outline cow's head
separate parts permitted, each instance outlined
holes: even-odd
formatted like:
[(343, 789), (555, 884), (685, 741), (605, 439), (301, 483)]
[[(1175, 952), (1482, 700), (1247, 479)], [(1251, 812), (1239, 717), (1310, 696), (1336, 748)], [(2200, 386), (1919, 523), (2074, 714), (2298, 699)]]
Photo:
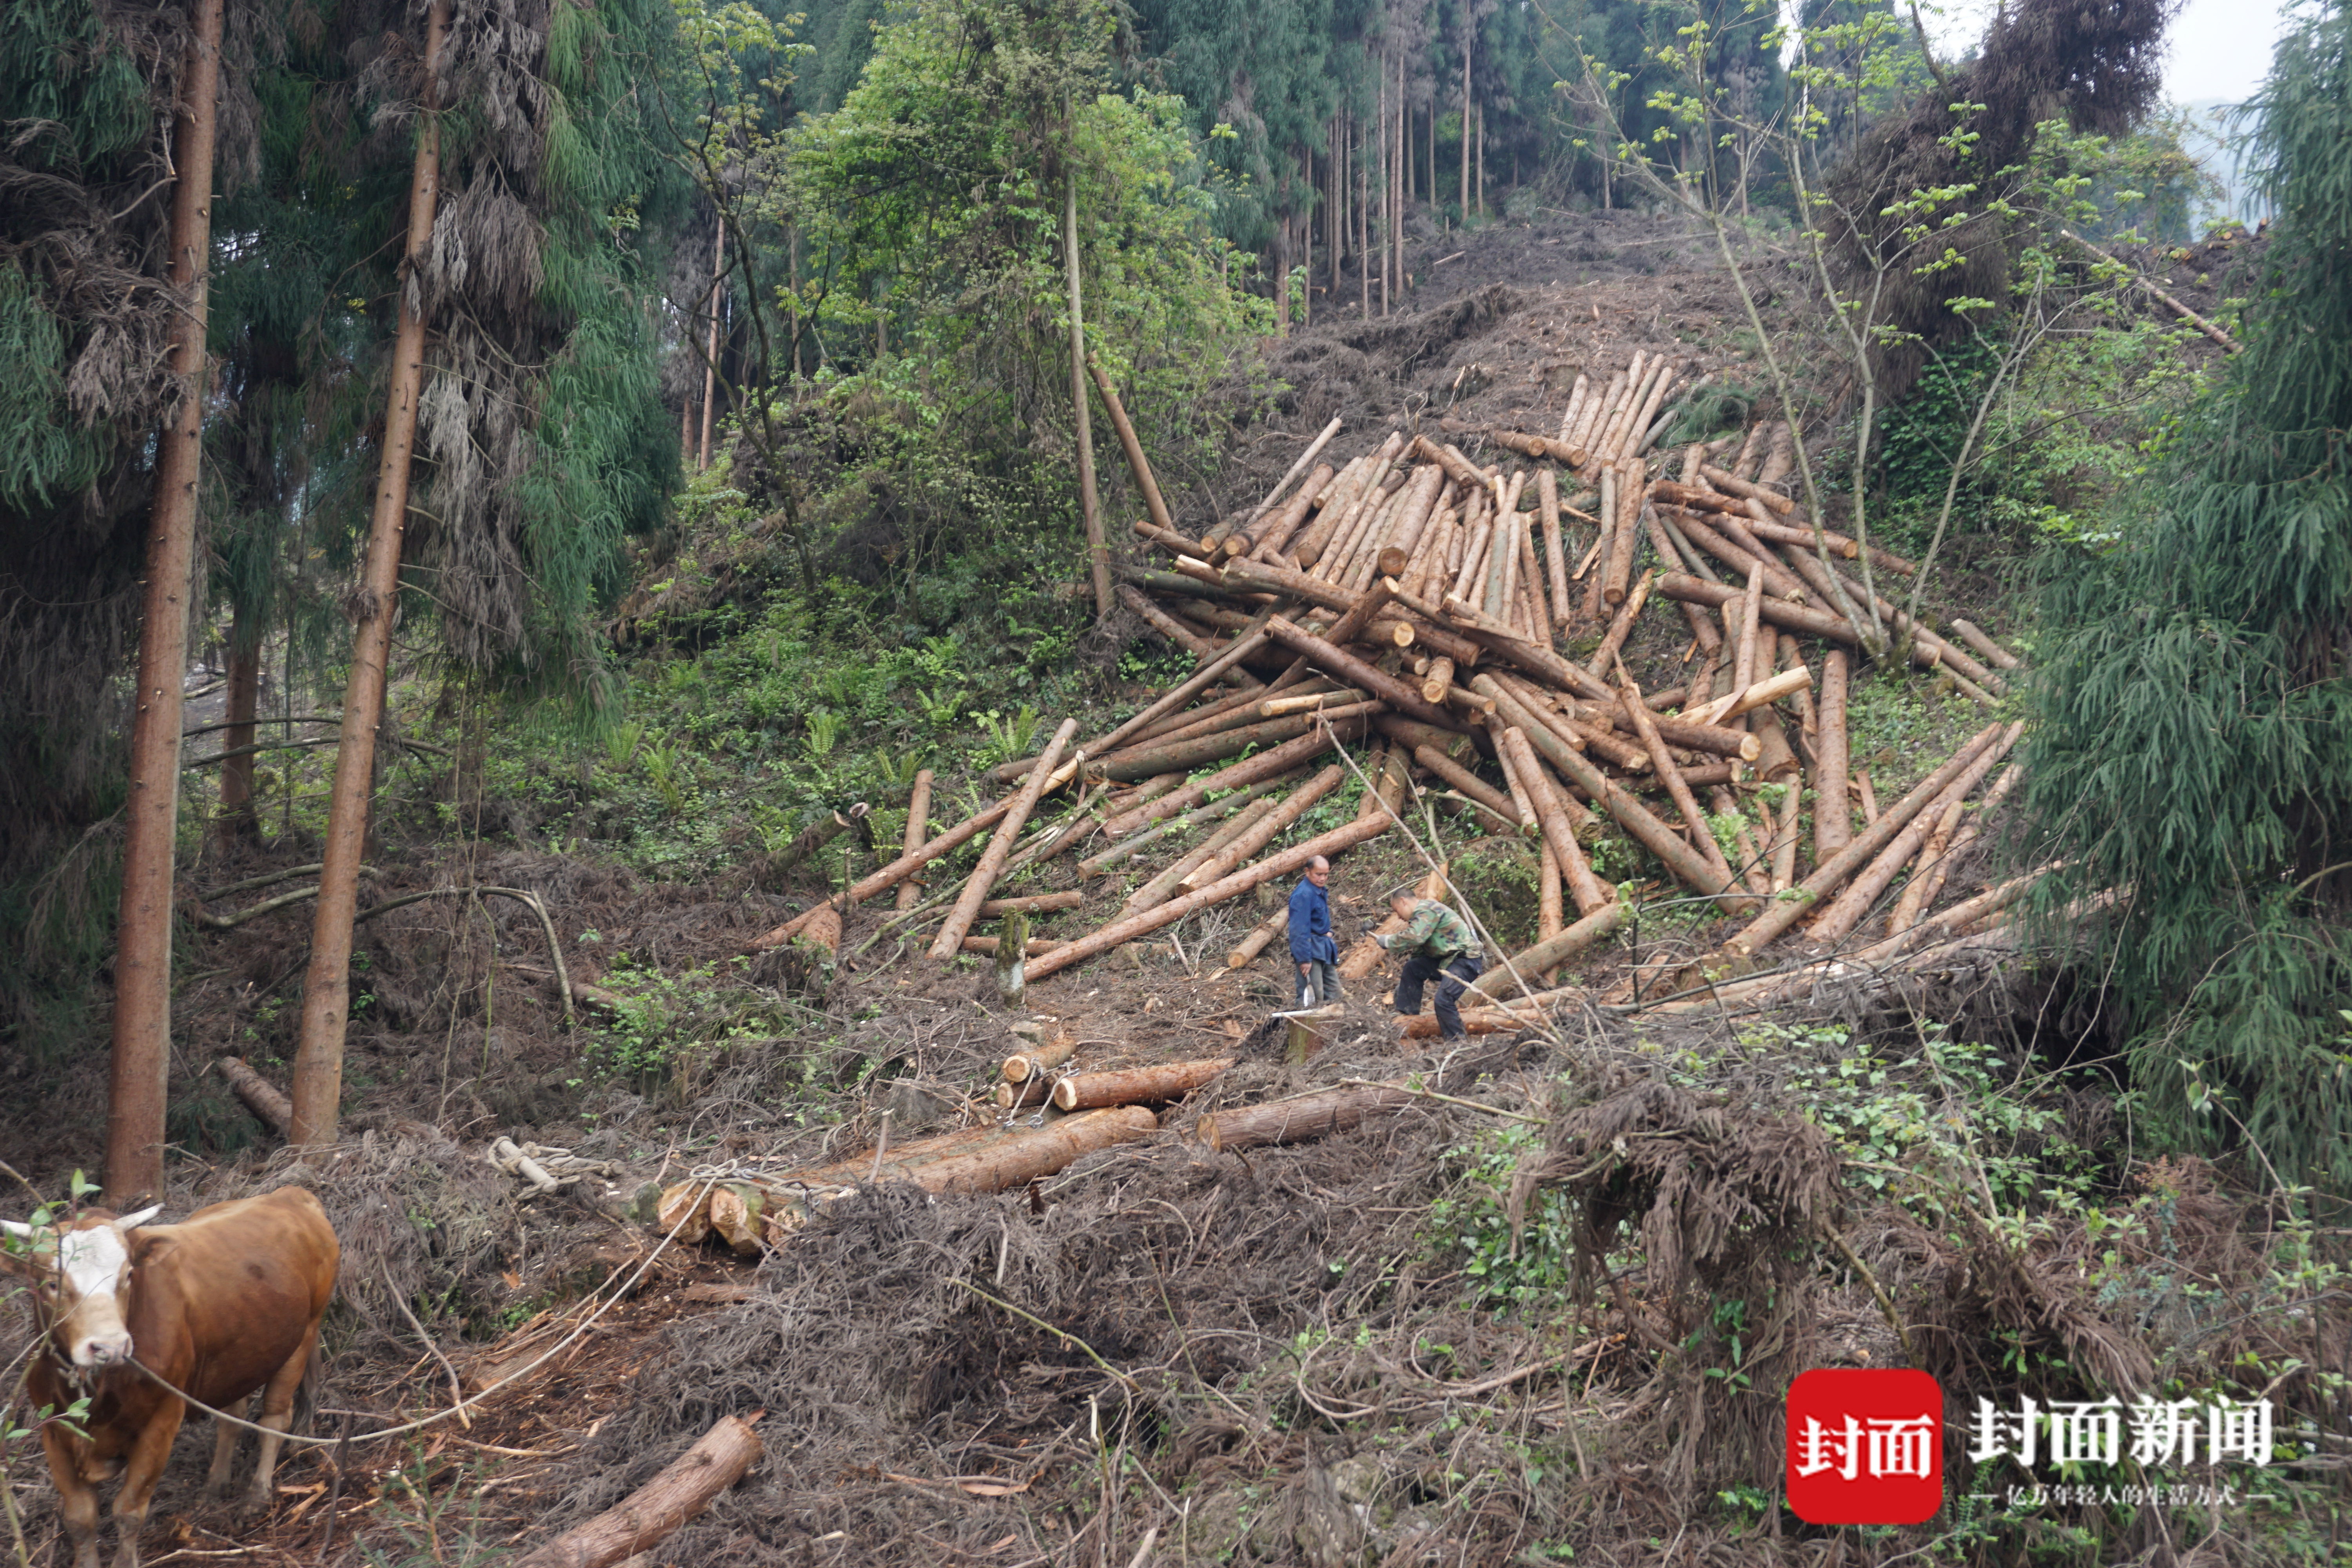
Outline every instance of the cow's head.
[(0, 1220), (0, 1228), (10, 1239), (0, 1257), (31, 1282), (37, 1317), (63, 1356), (78, 1368), (104, 1368), (129, 1361), (134, 1348), (121, 1311), (131, 1281), (135, 1246), (129, 1234), (161, 1212), (160, 1205), (121, 1217), (100, 1212), (86, 1213), (62, 1226)]

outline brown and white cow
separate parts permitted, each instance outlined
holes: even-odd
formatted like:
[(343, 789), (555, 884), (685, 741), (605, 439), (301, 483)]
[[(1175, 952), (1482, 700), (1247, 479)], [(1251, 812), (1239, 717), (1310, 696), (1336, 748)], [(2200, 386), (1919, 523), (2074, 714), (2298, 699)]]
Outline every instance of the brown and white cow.
[[(63, 1410), (86, 1395), (91, 1403), (79, 1436), (57, 1421), (43, 1426), (44, 1447), (79, 1568), (98, 1568), (98, 1484), (119, 1473), (124, 1478), (113, 1508), (120, 1541), (115, 1568), (137, 1568), (137, 1539), (187, 1406), (138, 1370), (143, 1366), (203, 1404), (238, 1415), (237, 1403), (261, 1389), (263, 1437), (247, 1506), (268, 1506), (275, 1465), (299, 1386), (310, 1368), (340, 1263), (339, 1242), (315, 1196), (289, 1186), (261, 1196), (204, 1207), (178, 1225), (147, 1226), (158, 1207), (122, 1216), (89, 1211), (62, 1227), (0, 1221), (15, 1243), (7, 1260), (31, 1281), (44, 1342), (25, 1380), (35, 1408)], [(216, 1493), (227, 1490), (239, 1428), (221, 1422), (208, 1483)]]

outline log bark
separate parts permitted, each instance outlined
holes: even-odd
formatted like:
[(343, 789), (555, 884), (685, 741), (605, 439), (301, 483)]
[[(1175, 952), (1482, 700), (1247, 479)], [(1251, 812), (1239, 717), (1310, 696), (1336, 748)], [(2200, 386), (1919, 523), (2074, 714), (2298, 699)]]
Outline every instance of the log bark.
[(1043, 795), (1066, 747), (1076, 735), (1077, 720), (1065, 719), (1041, 755), (1037, 765), (1015, 795), (932, 944), (929, 954), (934, 961), (945, 963), (955, 957), (1012, 850), (1029, 815)]
[(1615, 900), (1600, 882), (1586, 861), (1565, 801), (1542, 766), (1525, 733), (1515, 727), (1506, 731), (1504, 741), (1513, 755), (1514, 767), (1530, 796), (1547, 850), (1556, 868), (1556, 875), (1566, 879), (1580, 915), (1590, 914)]
[(1278, 805), (1185, 875), (1180, 884), (1186, 891), (1213, 884), (1229, 875), (1295, 824), (1305, 812), (1339, 787), (1345, 778), (1345, 770), (1336, 763), (1320, 771)]
[(1634, 729), (1652, 761), (1653, 768), (1685, 822), (1692, 843), (1713, 873), (1727, 884), (1735, 879), (1734, 874), (1712, 832), (1708, 820), (1681, 773), (1653, 718), (1640, 700), (1638, 689), (1627, 685), (1621, 706), (1630, 716)]
[(293, 1077), (291, 1144), (310, 1147), (336, 1142), (350, 997), (350, 952), (373, 784), (375, 742), (383, 705), (425, 353), (426, 322), (416, 310), (440, 187), (438, 81), (450, 16), (449, 0), (433, 0), (420, 78), (425, 83), (413, 163), (397, 310), (379, 467), (340, 732)]
[(740, 1480), (762, 1457), (764, 1448), (748, 1419), (725, 1416), (691, 1447), (622, 1502), (524, 1554), (516, 1568), (607, 1568), (661, 1542), (704, 1511), (719, 1495)]
[(1049, 1042), (1031, 1047), (1027, 1050), (1008, 1056), (1001, 1067), (1002, 1077), (1008, 1082), (1020, 1082), (1040, 1078), (1066, 1063), (1074, 1054), (1076, 1047), (1075, 1038), (1064, 1033)]
[(1940, 820), (1946, 807), (1958, 805), (1979, 784), (2023, 732), (2022, 721), (2009, 727), (1991, 744), (1982, 747), (1938, 795), (1923, 803), (1826, 909), (1822, 909), (1806, 931), (1808, 941), (1836, 944), (1856, 929), (1894, 879), (1917, 853), (1936, 821)]
[(1887, 926), (1889, 936), (1900, 935), (1916, 924), (1925, 909), (1936, 871), (1944, 862), (1966, 810), (1965, 796), (1954, 795), (1926, 836)]
[(999, 1004), (1016, 1010), (1023, 1005), (1026, 984), (1025, 964), (1030, 947), (1025, 912), (1016, 910), (1004, 917), (992, 957)]
[(1469, 758), (1477, 752), (1483, 740), (1491, 751), (1491, 740), (1486, 739), (1483, 730), (1475, 735), (1423, 724), (1384, 712), (1373, 721), (1375, 730), (1388, 739), (1402, 742), (1409, 749), (1425, 746), (1457, 759)]
[[(1920, 625), (1881, 595), (1875, 598), (1881, 616), (1896, 635), (1910, 632), (1910, 662), (1925, 670), (1945, 666), (1966, 693), (1987, 706), (2008, 690), (2005, 683), (1974, 658)], [(1789, 560), (1827, 602), (1836, 603), (1832, 584), (1842, 584), (1858, 607), (1867, 599), (1859, 584), (1832, 574), (1816, 555), (1796, 549), (1789, 552)]]
[(1133, 426), (1107, 374), (1089, 355), (1087, 364), (1110, 416), (1127, 460), (1153, 525), (1171, 533), (1179, 533)]
[[(1178, 622), (1131, 584), (1122, 583), (1118, 589), (1118, 598), (1157, 632), (1204, 660), (1214, 658), (1218, 650)], [(1238, 666), (1227, 671), (1223, 679), (1229, 683), (1248, 690), (1262, 689), (1264, 684)]]
[[(1763, 622), (1850, 647), (1860, 646), (1859, 634), (1840, 614), (1767, 595), (1759, 609)], [(1744, 590), (1678, 574), (1669, 574), (1658, 578), (1657, 591), (1665, 597), (1719, 609), (1723, 605), (1740, 598)]]
[(1082, 891), (1072, 890), (984, 900), (979, 907), (978, 918), (998, 918), (1015, 911), (1033, 914), (1078, 908), (1084, 902), (1085, 895)]
[(1433, 747), (1420, 744), (1412, 748), (1413, 759), (1450, 787), (1507, 819), (1517, 814), (1510, 797), (1486, 782), (1451, 757)]
[(1773, 900), (1760, 916), (1726, 942), (1725, 951), (1736, 956), (1750, 956), (1803, 918), (1824, 895), (1834, 891), (1878, 854), (1908, 823), (1999, 738), (2000, 726), (1990, 726), (1976, 734), (1949, 759), (1835, 855), (1821, 864), (1797, 888), (1807, 897)]
[(1219, 772), (1104, 824), (1105, 832), (1115, 835), (1131, 832), (1158, 818), (1177, 815), (1202, 803), (1208, 795), (1274, 777), (1320, 757), (1334, 745), (1360, 737), (1370, 719), (1384, 710), (1377, 701), (1315, 716), (1324, 721), (1307, 732), (1256, 755), (1235, 762)]
[(1265, 642), (1261, 631), (1247, 633), (1235, 638), (1229, 646), (1181, 683), (1105, 736), (1091, 751), (1097, 755), (1107, 754), (1155, 721), (1181, 710), (1192, 699), (1222, 678), (1225, 671), (1237, 667)]
[[(918, 772), (913, 782), (907, 822), (902, 841), (902, 856), (911, 856), (921, 849), (928, 833), (928, 817), (934, 778), (933, 770), (926, 768)], [(899, 884), (894, 906), (901, 910), (912, 908), (921, 898), (921, 886), (911, 877)]]
[(1528, 748), (1523, 731), (1517, 727), (1506, 724), (1496, 734), (1496, 759), (1505, 777), (1511, 805), (1507, 816), (1517, 826), (1518, 837), (1538, 837), (1541, 831), (1532, 795), (1521, 775), (1519, 758)]
[(1395, 712), (1440, 728), (1455, 728), (1455, 721), (1444, 710), (1427, 702), (1411, 686), (1278, 616), (1267, 622), (1267, 635), (1304, 657), (1344, 685), (1371, 692)]
[(1684, 716), (1684, 722), (1718, 726), (1723, 722), (1811, 689), (1811, 670), (1801, 665), (1754, 682), (1743, 690), (1737, 690)]
[[(1538, 882), (1538, 942), (1548, 942), (1560, 933), (1565, 925), (1563, 876), (1559, 858), (1547, 837), (1540, 858)], [(1545, 971), (1541, 978), (1545, 984), (1556, 984), (1558, 969)]]
[(1600, 647), (1586, 668), (1597, 679), (1618, 657), (1656, 581), (1654, 571), (1645, 571), (1618, 607)]
[(1261, 560), (1272, 560), (1304, 523), (1318, 495), (1335, 475), (1328, 465), (1317, 467), (1305, 486), (1278, 511), (1224, 541), (1223, 556), (1245, 555)]
[(1976, 815), (1958, 832), (1942, 858), (1925, 868), (1922, 910), (1934, 908), (1954, 868), (1958, 865), (1999, 808), (2022, 777), (2022, 768), (2014, 763), (2005, 770), (1988, 792)]
[[(169, 330), (169, 371), (179, 395), (157, 438), (153, 500), (145, 542), (139, 655), (131, 733), (107, 1115), (106, 1196), (119, 1209), (163, 1191), (167, 1089), (171, 1048), (172, 933), (184, 687), (205, 407), (210, 382), (206, 352), (211, 225), (224, 0), (195, 0), (171, 138), (175, 169), (169, 230), (171, 289), (176, 307)], [(341, 868), (351, 886), (355, 856)]]
[(1086, 1154), (1143, 1138), (1158, 1129), (1157, 1117), (1139, 1106), (1119, 1106), (1081, 1112), (991, 1146), (932, 1163), (911, 1173), (914, 1184), (929, 1192), (993, 1193), (1025, 1185), (1029, 1181), (1061, 1171)]
[(1770, 598), (1802, 602), (1811, 597), (1804, 584), (1776, 559), (1759, 554), (1708, 524), (1686, 508), (1674, 522), (1683, 538), (1703, 554), (1713, 557), (1744, 584), (1755, 563), (1761, 561)]
[(1615, 480), (1616, 512), (1612, 521), (1611, 547), (1602, 585), (1602, 600), (1611, 606), (1620, 605), (1629, 596), (1633, 566), (1640, 537), (1639, 517), (1643, 497), (1643, 467), (1638, 458), (1617, 470)]
[(1349, 824), (1292, 847), (1221, 880), (1150, 910), (1119, 920), (1032, 963), (1030, 978), (1033, 982), (1147, 933), (1301, 867), (1319, 855), (1328, 857), (1378, 836), (1391, 825), (1385, 816)]
[[(1233, 532), (1243, 536), (1243, 547), (1238, 550), (1228, 548), (1225, 553), (1247, 553), (1250, 547), (1248, 537), (1255, 524), (1272, 511), (1290, 483), (1309, 467), (1343, 426), (1344, 418), (1336, 415), (1295, 461), (1260, 503), (1245, 517)], [(1320, 480), (1311, 476), (1299, 493), (1308, 503), (1331, 472), (1325, 465), (1318, 470), (1323, 477)], [(1300, 515), (1304, 515), (1305, 506), (1300, 506)]]
[[(994, 958), (1002, 952), (1000, 937), (967, 936), (961, 941), (960, 952), (966, 954)], [(1024, 956), (1051, 952), (1064, 944), (1060, 941), (1024, 935)]]
[(1066, 1112), (1096, 1108), (1165, 1102), (1181, 1099), (1198, 1089), (1234, 1064), (1233, 1057), (1166, 1063), (1133, 1068), (1070, 1075), (1054, 1085), (1053, 1104)]
[(1566, 630), (1571, 622), (1566, 561), (1566, 548), (1560, 517), (1560, 509), (1556, 473), (1546, 468), (1538, 474), (1538, 507), (1544, 538), (1549, 582), (1553, 636)]
[(1335, 1132), (1351, 1130), (1371, 1116), (1397, 1113), (1412, 1106), (1418, 1097), (1405, 1087), (1381, 1085), (1330, 1089), (1264, 1103), (1219, 1110), (1201, 1118), (1194, 1135), (1211, 1149), (1221, 1152), (1311, 1141)]
[(1247, 966), (1275, 938), (1286, 935), (1289, 910), (1286, 904), (1250, 931), (1227, 955), (1228, 969), (1236, 970)]
[(1558, 966), (1614, 932), (1625, 920), (1626, 907), (1613, 899), (1604, 907), (1587, 915), (1553, 938), (1513, 956), (1507, 963), (1498, 963), (1486, 970), (1465, 994), (1493, 998), (1506, 997), (1528, 979)]
[(1848, 735), (1846, 719), (1848, 690), (1848, 657), (1843, 650), (1832, 650), (1825, 656), (1822, 688), (1816, 707), (1819, 730), (1814, 741), (1814, 859), (1817, 865), (1826, 863), (1848, 845), (1853, 837), (1848, 794)]
[(289, 1132), (292, 1121), (292, 1105), (287, 1097), (253, 1070), (240, 1057), (226, 1056), (215, 1059), (215, 1070), (253, 1113), (282, 1136)]

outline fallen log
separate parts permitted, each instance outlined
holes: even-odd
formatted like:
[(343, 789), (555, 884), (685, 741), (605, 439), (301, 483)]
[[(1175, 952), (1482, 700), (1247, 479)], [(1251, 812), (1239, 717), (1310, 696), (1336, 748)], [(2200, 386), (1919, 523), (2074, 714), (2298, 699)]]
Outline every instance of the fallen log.
[(984, 919), (1000, 917), (1016, 910), (1030, 914), (1079, 908), (1086, 899), (1083, 891), (1072, 890), (984, 900), (979, 907), (978, 917)]
[(1024, 823), (1047, 785), (1066, 747), (1076, 735), (1077, 720), (1065, 719), (1041, 755), (1037, 766), (1024, 782), (936, 937), (929, 954), (937, 963), (954, 958), (1003, 866)]
[(1925, 909), (1936, 868), (1943, 865), (1966, 811), (1966, 795), (1951, 795), (1947, 805), (1930, 828), (1911, 865), (1911, 868), (1886, 929), (1890, 936), (1900, 935), (1916, 924)]
[[(1166, 836), (1227, 816), (1254, 800), (1282, 788), (1290, 777), (1286, 775), (1263, 780), (1179, 816), (1156, 822), (1153, 826), (1097, 855), (1079, 861), (1076, 867), (1082, 877), (1092, 879), (1128, 860), (1139, 858), (1142, 849)], [(1164, 790), (1131, 803), (1128, 809), (1164, 797), (1168, 791)]]
[(606, 1568), (664, 1540), (703, 1511), (722, 1492), (740, 1479), (762, 1458), (763, 1447), (751, 1426), (753, 1417), (724, 1416), (686, 1452), (620, 1503), (534, 1549), (519, 1560), (515, 1568)]
[(1260, 852), (1344, 781), (1345, 772), (1340, 763), (1328, 765), (1247, 828), (1185, 874), (1179, 884), (1187, 891), (1219, 881)]
[(1617, 658), (1656, 582), (1656, 574), (1653, 568), (1644, 572), (1618, 606), (1600, 646), (1586, 668), (1596, 679)]
[(1488, 431), (1489, 438), (1496, 445), (1532, 458), (1552, 459), (1573, 468), (1581, 466), (1585, 455), (1581, 450), (1570, 447), (1564, 441), (1514, 430), (1496, 428)]
[[(1767, 595), (1759, 607), (1763, 622), (1850, 647), (1860, 647), (1860, 634), (1842, 615)], [(1722, 584), (1712, 584), (1682, 574), (1667, 574), (1657, 579), (1657, 591), (1665, 597), (1719, 609), (1725, 604), (1741, 597), (1745, 590)]]
[(1130, 832), (1161, 817), (1177, 815), (1201, 804), (1209, 795), (1276, 776), (1320, 757), (1335, 744), (1360, 737), (1368, 721), (1385, 711), (1384, 704), (1375, 701), (1315, 716), (1321, 721), (1312, 731), (1256, 755), (1234, 763), (1221, 771), (1105, 823), (1105, 832), (1116, 835)]
[(1948, 623), (1955, 634), (1990, 662), (2002, 669), (2012, 670), (2022, 668), (2022, 660), (2001, 647), (1978, 626), (1964, 618), (1955, 618)]
[(1933, 909), (1950, 874), (1983, 831), (1983, 826), (2021, 779), (2023, 771), (2019, 764), (2011, 764), (1995, 782), (1971, 819), (1959, 830), (1942, 857), (1924, 868), (1925, 890), (1921, 901), (1921, 910)]
[(1334, 721), (1365, 712), (1379, 706), (1378, 700), (1351, 703), (1255, 721), (1169, 743), (1151, 742), (1089, 763), (1104, 777), (1122, 783), (1172, 773), (1188, 773), (1208, 763), (1225, 761), (1255, 748), (1268, 748), (1319, 730), (1326, 719)]
[(1110, 416), (1124, 454), (1154, 525), (1171, 533), (1178, 531), (1131, 423), (1107, 374), (1089, 355), (1087, 366)]
[(289, 1098), (265, 1080), (239, 1057), (225, 1056), (214, 1059), (215, 1070), (257, 1117), (284, 1137), (291, 1126), (292, 1110)]
[(1500, 740), (1529, 795), (1556, 879), (1565, 878), (1581, 916), (1615, 901), (1596, 878), (1584, 856), (1565, 801), (1542, 766), (1524, 731), (1515, 726), (1506, 731)]
[(1329, 1089), (1268, 1102), (1218, 1110), (1201, 1117), (1194, 1134), (1212, 1150), (1221, 1152), (1305, 1142), (1354, 1128), (1370, 1116), (1398, 1112), (1411, 1107), (1421, 1096), (1402, 1085), (1372, 1085)]
[[(1335, 416), (1294, 462), (1259, 504), (1244, 520), (1234, 531), (1245, 535), (1258, 521), (1271, 511), (1293, 480), (1305, 472), (1343, 426), (1343, 417)], [(1323, 477), (1320, 480), (1311, 476), (1299, 493), (1309, 502), (1330, 475), (1327, 466), (1318, 470)], [(1242, 550), (1230, 553), (1245, 553), (1250, 545), (1245, 537)]]
[(1076, 1074), (1063, 1079), (1053, 1087), (1053, 1103), (1065, 1112), (1094, 1108), (1164, 1102), (1183, 1098), (1234, 1064), (1233, 1057), (1160, 1064), (1127, 1069)]
[(1623, 923), (1628, 910), (1622, 903), (1612, 899), (1606, 906), (1584, 916), (1558, 935), (1487, 968), (1465, 994), (1498, 999), (1547, 971), (1555, 968), (1614, 932)]
[(1753, 551), (1703, 521), (1691, 509), (1681, 509), (1680, 517), (1671, 520), (1678, 535), (1696, 551), (1717, 561), (1736, 575), (1738, 583), (1744, 584), (1752, 569), (1760, 562), (1765, 574), (1765, 584), (1772, 598), (1802, 602), (1811, 596), (1803, 583), (1778, 560)]
[(1029, 978), (1034, 982), (1164, 926), (1287, 872), (1300, 868), (1318, 856), (1331, 856), (1379, 835), (1391, 826), (1386, 816), (1351, 823), (1296, 845), (1221, 880), (1150, 910), (1121, 919), (1031, 963)]
[(1748, 957), (1788, 930), (1879, 853), (1932, 800), (1937, 797), (2001, 732), (1997, 724), (1978, 732), (1948, 761), (1918, 784), (1797, 886), (1801, 897), (1775, 899), (1760, 916), (1725, 943), (1726, 953)]
[(1336, 475), (1328, 465), (1318, 466), (1304, 485), (1281, 510), (1253, 526), (1247, 525), (1224, 541), (1220, 552), (1225, 559), (1243, 554), (1265, 560), (1279, 552), (1304, 522), (1321, 490)]
[(2021, 735), (2024, 726), (2021, 721), (2011, 725), (1992, 743), (1980, 749), (1964, 769), (1907, 820), (1870, 863), (1860, 869), (1838, 898), (1816, 915), (1807, 931), (1808, 940), (1823, 943), (1839, 942), (1859, 924), (1894, 878), (1917, 852), (1944, 806), (1962, 802)]
[[(1161, 636), (1185, 648), (1202, 661), (1213, 658), (1219, 651), (1175, 619), (1131, 584), (1123, 583), (1116, 589), (1120, 600)], [(1227, 671), (1223, 679), (1245, 690), (1261, 690), (1264, 684), (1244, 668), (1236, 667)]]
[(1227, 955), (1228, 969), (1236, 970), (1247, 966), (1274, 939), (1286, 935), (1288, 917), (1287, 906), (1284, 905), (1250, 931)]
[(1515, 815), (1513, 804), (1509, 797), (1440, 751), (1426, 745), (1416, 745), (1412, 750), (1414, 760), (1451, 788), (1498, 816), (1507, 818)]
[(1276, 807), (1276, 802), (1263, 797), (1249, 805), (1182, 856), (1132, 892), (1122, 905), (1123, 911), (1130, 913), (1157, 906), (1174, 893), (1192, 872), (1243, 836)]
[[(1925, 669), (1945, 667), (1963, 690), (1986, 706), (1992, 706), (1994, 698), (2007, 693), (2006, 684), (1980, 663), (1924, 626), (1919, 625), (1883, 595), (1874, 596), (1881, 617), (1897, 635), (1911, 634), (1910, 662)], [(1787, 558), (1829, 603), (1836, 603), (1832, 583), (1842, 584), (1858, 606), (1869, 598), (1857, 584), (1832, 574), (1816, 555), (1792, 549)]]
[(993, 1193), (1024, 1185), (1031, 1180), (1058, 1173), (1087, 1154), (1145, 1137), (1158, 1129), (1157, 1117), (1149, 1110), (1136, 1106), (1119, 1106), (1081, 1112), (997, 1144), (936, 1162), (913, 1173), (914, 1184), (930, 1192)]
[(1686, 825), (1691, 840), (1715, 876), (1730, 884), (1737, 879), (1713, 833), (1707, 817), (1680, 773), (1654, 718), (1641, 700), (1638, 688), (1625, 686), (1620, 707), (1630, 715), (1635, 731), (1651, 758), (1653, 767)]
[(1538, 475), (1538, 512), (1545, 543), (1553, 624), (1550, 632), (1554, 636), (1569, 627), (1570, 617), (1565, 548), (1556, 474), (1550, 469), (1543, 469)]
[(1826, 863), (1852, 840), (1851, 808), (1848, 800), (1849, 745), (1846, 715), (1848, 690), (1848, 657), (1843, 650), (1831, 650), (1824, 658), (1823, 679), (1816, 707), (1819, 731), (1814, 742), (1814, 858), (1816, 864)]
[[(960, 951), (964, 953), (992, 957), (999, 952), (1001, 945), (999, 937), (966, 936), (961, 940)], [(1025, 938), (1025, 952), (1029, 954), (1040, 954), (1052, 952), (1063, 944), (1060, 941), (1030, 936)]]
[(1683, 718), (1685, 723), (1715, 725), (1789, 697), (1811, 687), (1811, 674), (1806, 667), (1800, 665), (1795, 668), (1751, 683), (1746, 689), (1735, 691)]
[[(902, 844), (902, 855), (912, 855), (921, 849), (928, 832), (928, 817), (934, 778), (933, 770), (927, 768), (919, 771), (914, 778)], [(894, 905), (900, 911), (911, 908), (921, 899), (921, 885), (911, 877), (899, 884)]]

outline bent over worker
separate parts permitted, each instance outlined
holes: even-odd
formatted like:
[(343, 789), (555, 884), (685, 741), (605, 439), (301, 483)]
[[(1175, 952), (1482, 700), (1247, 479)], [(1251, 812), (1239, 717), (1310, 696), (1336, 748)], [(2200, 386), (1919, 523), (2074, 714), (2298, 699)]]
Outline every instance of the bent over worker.
[(1308, 863), (1305, 877), (1288, 900), (1287, 940), (1297, 977), (1297, 1007), (1304, 1009), (1342, 1000), (1328, 892), (1330, 868), (1327, 858), (1318, 856)]
[(1463, 917), (1438, 900), (1418, 897), (1407, 888), (1391, 894), (1391, 910), (1407, 924), (1402, 932), (1376, 935), (1375, 940), (1385, 949), (1408, 953), (1394, 994), (1393, 1006), (1399, 1015), (1411, 1017), (1420, 1013), (1424, 984), (1433, 978), (1438, 982), (1434, 1007), (1442, 1037), (1451, 1039), (1465, 1035), (1457, 1003), (1468, 985), (1477, 980), (1483, 971), (1483, 948)]

